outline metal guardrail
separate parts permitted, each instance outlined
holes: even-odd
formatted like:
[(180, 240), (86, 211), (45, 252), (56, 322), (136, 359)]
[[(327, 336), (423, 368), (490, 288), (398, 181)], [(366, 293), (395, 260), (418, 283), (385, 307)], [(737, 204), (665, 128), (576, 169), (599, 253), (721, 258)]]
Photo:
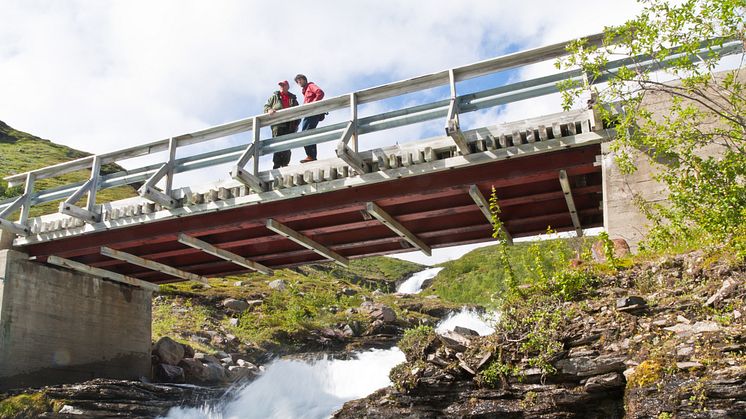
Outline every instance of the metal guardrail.
[[(458, 123), (457, 115), (558, 92), (557, 83), (566, 80), (588, 82), (581, 70), (573, 70), (462, 95), (457, 95), (456, 82), (564, 56), (569, 41), (500, 57), (452, 69), (367, 89), (309, 104), (279, 111), (272, 115), (262, 114), (171, 138), (125, 149), (83, 158), (11, 176), (5, 178), (11, 186), (25, 184), (25, 191), (20, 197), (0, 202), (0, 227), (20, 235), (28, 235), (28, 210), (32, 205), (64, 199), (59, 211), (93, 224), (101, 219), (95, 203), (96, 190), (146, 182), (140, 191), (141, 195), (166, 207), (176, 205), (170, 193), (174, 174), (232, 162), (236, 163), (230, 175), (256, 191), (261, 191), (265, 186), (258, 175), (258, 156), (312, 144), (339, 140), (337, 154), (360, 174), (366, 170), (357, 155), (357, 136), (446, 117), (445, 130), (464, 155), (470, 152)], [(451, 98), (359, 118), (356, 110), (359, 105), (450, 84)], [(268, 139), (260, 139), (260, 127), (345, 108), (350, 108), (350, 121)], [(253, 139), (251, 143), (177, 159), (175, 155), (178, 148), (253, 130)], [(169, 150), (169, 159), (165, 162), (107, 175), (98, 174), (101, 165)], [(41, 191), (34, 191), (34, 181), (88, 168), (92, 169), (90, 180)], [(607, 74), (592, 82), (601, 84), (621, 68), (632, 64), (648, 68), (681, 58), (685, 54), (673, 54), (662, 62), (646, 57), (632, 57), (610, 62), (606, 65)], [(743, 43), (733, 40), (716, 49), (705, 48), (690, 57), (696, 60), (715, 53), (721, 56), (743, 51)], [(84, 194), (88, 194), (86, 208), (80, 208), (74, 205)], [(587, 38), (591, 44), (599, 44), (603, 34), (596, 34)], [(20, 209), (20, 217), (16, 223), (4, 218)], [(161, 190), (154, 186), (162, 179), (166, 179), (166, 187)], [(253, 159), (253, 171), (242, 168)]]

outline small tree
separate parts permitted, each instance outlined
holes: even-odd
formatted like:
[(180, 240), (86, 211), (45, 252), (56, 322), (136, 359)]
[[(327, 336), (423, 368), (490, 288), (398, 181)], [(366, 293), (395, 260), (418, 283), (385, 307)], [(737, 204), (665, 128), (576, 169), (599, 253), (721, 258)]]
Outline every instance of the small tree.
[[(580, 67), (591, 81), (608, 78), (607, 82), (592, 92), (594, 105), (606, 124), (615, 127), (618, 134), (610, 148), (617, 153), (617, 163), (622, 171), (631, 172), (635, 170), (629, 151), (636, 150), (644, 152), (658, 170), (657, 178), (666, 185), (670, 193), (668, 205), (654, 205), (638, 199), (644, 212), (654, 224), (645, 246), (659, 249), (704, 239), (730, 242), (746, 253), (746, 143), (743, 138), (746, 131), (746, 70), (742, 48), (735, 70), (716, 73), (722, 58), (714, 50), (734, 41), (744, 41), (744, 19), (746, 8), (742, 0), (694, 0), (671, 2), (664, 0), (639, 0), (644, 8), (637, 17), (620, 26), (605, 28), (605, 41), (599, 46), (592, 46), (581, 40), (572, 44), (569, 49), (570, 55), (556, 64), (559, 68)], [(670, 114), (656, 115), (643, 106), (649, 95), (665, 95), (670, 105)], [(604, 66), (617, 54), (643, 57), (611, 74)], [(563, 93), (566, 107), (570, 107), (588, 87), (566, 82)], [(625, 112), (615, 112), (613, 104), (621, 104)], [(662, 82), (663, 75), (668, 75), (674, 82)]]

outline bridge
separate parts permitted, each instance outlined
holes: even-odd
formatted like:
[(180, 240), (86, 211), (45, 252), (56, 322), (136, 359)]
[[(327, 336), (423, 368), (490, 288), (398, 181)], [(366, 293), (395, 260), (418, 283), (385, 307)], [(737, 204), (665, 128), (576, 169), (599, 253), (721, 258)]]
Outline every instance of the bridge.
[[(78, 320), (99, 331), (115, 353), (122, 353), (122, 318), (134, 337), (119, 370), (107, 374), (125, 377), (149, 365), (150, 325), (150, 295), (162, 283), (187, 280), (207, 283), (207, 278), (251, 271), (272, 275), (274, 269), (325, 261), (346, 265), (350, 259), (418, 250), (428, 255), (435, 248), (491, 240), (495, 222), (487, 204), (493, 188), (500, 207), (499, 224), (508, 239), (542, 233), (548, 228), (582, 235), (583, 229), (603, 226), (608, 216), (609, 178), (601, 158), (603, 144), (617, 135), (612, 127), (604, 127), (593, 110), (581, 109), (463, 129), (460, 122), (465, 114), (558, 92), (557, 82), (570, 80), (590, 88), (628, 65), (653, 66), (653, 61), (643, 57), (624, 58), (607, 64), (605, 76), (591, 80), (578, 69), (462, 93), (463, 81), (482, 77), (482, 86), (501, 72), (565, 56), (567, 43), (560, 43), (350, 93), (270, 114), (258, 115), (202, 130), (6, 177), (10, 185), (24, 185), (23, 195), (0, 203), (0, 226), (8, 251), (0, 259), (5, 284), (0, 323), (10, 325), (32, 298), (50, 302), (44, 326), (54, 338), (50, 351), (64, 343), (82, 349), (52, 330)], [(260, 157), (279, 151), (334, 141), (336, 156), (309, 163), (272, 170), (260, 170)], [(273, 138), (262, 138), (262, 127), (335, 110), (349, 113), (349, 119), (315, 129)], [(358, 116), (360, 106), (435, 88), (447, 89), (450, 97), (412, 106), (402, 105), (381, 113)], [(392, 138), (388, 146), (366, 147), (365, 135), (429, 121), (443, 134), (426, 139)], [(230, 173), (219, 173), (211, 183), (174, 187), (175, 174), (230, 164)], [(111, 315), (100, 303), (53, 321), (49, 320), (78, 303), (81, 294), (119, 304), (120, 313), (107, 321), (100, 320)], [(0, 361), (8, 360), (9, 354), (40, 344), (36, 339), (19, 339), (26, 331), (17, 321), (0, 353)], [(46, 190), (35, 190), (35, 181), (89, 169), (89, 180)], [(143, 156), (164, 157), (160, 162), (106, 175), (101, 174), (101, 166)], [(124, 185), (138, 185), (139, 196), (112, 202), (97, 202), (97, 191)], [(239, 145), (181, 157), (190, 146), (238, 135), (244, 134)], [(13, 367), (0, 362), (0, 377), (38, 377), (40, 372), (16, 359)], [(33, 206), (59, 201), (58, 213), (34, 217), (28, 216)], [(743, 44), (734, 41), (715, 51), (703, 47), (699, 54), (727, 54), (742, 50)], [(603, 35), (588, 36), (589, 44), (599, 44)], [(90, 342), (85, 329), (73, 338)], [(65, 278), (64, 287), (44, 278)], [(67, 364), (56, 367), (70, 375)]]

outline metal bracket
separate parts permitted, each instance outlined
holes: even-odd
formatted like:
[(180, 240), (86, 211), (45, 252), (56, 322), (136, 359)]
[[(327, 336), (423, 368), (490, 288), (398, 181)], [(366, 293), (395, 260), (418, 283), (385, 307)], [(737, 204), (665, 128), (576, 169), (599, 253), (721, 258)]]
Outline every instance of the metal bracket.
[[(367, 165), (357, 152), (358, 145), (357, 138), (357, 98), (354, 92), (350, 96), (351, 118), (343, 133), (342, 137), (337, 145), (336, 152), (337, 156), (350, 166), (359, 174), (363, 174), (369, 172)], [(350, 148), (348, 144), (352, 140), (354, 148)]]
[[(236, 162), (230, 173), (231, 177), (249, 187), (254, 191), (258, 193), (266, 190), (266, 182), (261, 181), (258, 175), (258, 163), (260, 144), (260, 124), (258, 118), (254, 116), (253, 121), (253, 142), (249, 145)], [(244, 167), (252, 158), (254, 165), (253, 173), (248, 173)]]
[[(87, 223), (96, 223), (101, 221), (101, 213), (95, 209), (96, 195), (100, 174), (101, 160), (99, 156), (94, 156), (90, 178), (68, 198), (64, 201), (60, 203), (59, 212), (82, 220)], [(86, 208), (82, 208), (75, 205), (87, 191), (88, 195)]]
[[(166, 208), (175, 208), (178, 203), (176, 199), (171, 196), (175, 161), (176, 147), (176, 142), (175, 138), (169, 138), (169, 158), (167, 162), (159, 168), (157, 172), (152, 175), (138, 191), (141, 196), (159, 204)], [(166, 178), (166, 186), (164, 191), (159, 190), (155, 185), (165, 176)]]

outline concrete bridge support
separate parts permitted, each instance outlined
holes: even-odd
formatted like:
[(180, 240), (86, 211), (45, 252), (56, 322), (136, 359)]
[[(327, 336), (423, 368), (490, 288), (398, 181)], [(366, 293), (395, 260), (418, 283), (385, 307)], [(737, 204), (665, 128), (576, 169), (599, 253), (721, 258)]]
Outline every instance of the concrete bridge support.
[(112, 282), (28, 260), (24, 253), (8, 249), (0, 251), (0, 390), (50, 384), (81, 381), (98, 377), (133, 379), (150, 374), (151, 324), (151, 291)]

